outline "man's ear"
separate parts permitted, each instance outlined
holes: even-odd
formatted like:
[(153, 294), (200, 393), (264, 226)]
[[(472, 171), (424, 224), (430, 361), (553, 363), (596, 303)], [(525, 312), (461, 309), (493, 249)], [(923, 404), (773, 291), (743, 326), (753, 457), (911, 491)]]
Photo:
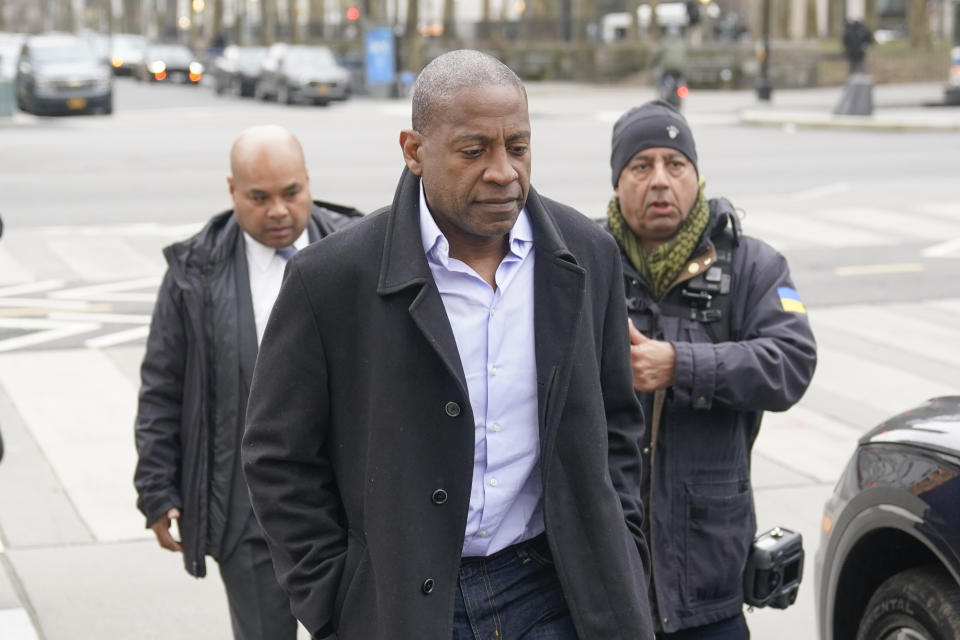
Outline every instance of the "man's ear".
[(423, 141), (422, 135), (418, 132), (409, 129), (401, 131), (399, 140), (405, 162), (409, 170), (415, 175), (422, 176), (422, 166), (420, 158)]

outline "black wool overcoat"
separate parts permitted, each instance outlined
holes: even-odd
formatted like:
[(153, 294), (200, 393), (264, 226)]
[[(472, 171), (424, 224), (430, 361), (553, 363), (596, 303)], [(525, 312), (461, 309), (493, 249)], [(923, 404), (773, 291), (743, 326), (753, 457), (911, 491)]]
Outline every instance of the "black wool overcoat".
[[(261, 345), (250, 397), (242, 453), (254, 509), (267, 536), (280, 582), (290, 595), (294, 613), (316, 637), (335, 631), (339, 640), (450, 640), (454, 597), (469, 503), (474, 451), (474, 420), (454, 336), (422, 248), (419, 227), (419, 179), (405, 169), (392, 205), (296, 255), (291, 262)], [(653, 639), (647, 592), (648, 554), (642, 532), (643, 511), (639, 491), (643, 419), (632, 386), (622, 273), (617, 249), (611, 237), (575, 210), (541, 197), (531, 188), (526, 204), (534, 232), (536, 356), (545, 531), (580, 640)]]

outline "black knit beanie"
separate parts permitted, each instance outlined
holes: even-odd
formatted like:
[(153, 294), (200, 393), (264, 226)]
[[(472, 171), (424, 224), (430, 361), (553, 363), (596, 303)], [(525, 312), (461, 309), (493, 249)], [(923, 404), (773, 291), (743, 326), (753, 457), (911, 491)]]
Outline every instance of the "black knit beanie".
[(681, 152), (691, 161), (698, 173), (696, 148), (692, 133), (683, 115), (668, 103), (661, 100), (655, 100), (629, 110), (618, 119), (613, 128), (611, 157), (612, 183), (616, 187), (622, 171), (636, 153), (645, 149), (659, 147), (673, 148)]

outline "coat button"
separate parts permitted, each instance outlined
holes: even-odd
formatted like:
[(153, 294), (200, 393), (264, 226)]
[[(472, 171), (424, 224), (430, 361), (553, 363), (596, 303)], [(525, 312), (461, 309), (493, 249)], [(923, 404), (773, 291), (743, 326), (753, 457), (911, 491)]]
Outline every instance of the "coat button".
[(422, 592), (426, 595), (431, 594), (434, 588), (434, 580), (431, 578), (427, 578), (423, 583), (421, 587)]
[(437, 489), (432, 493), (431, 499), (434, 504), (441, 505), (445, 503), (448, 499), (448, 495), (446, 491), (442, 489)]
[(461, 414), (461, 410), (460, 405), (452, 401), (445, 404), (445, 413), (450, 417), (457, 417)]

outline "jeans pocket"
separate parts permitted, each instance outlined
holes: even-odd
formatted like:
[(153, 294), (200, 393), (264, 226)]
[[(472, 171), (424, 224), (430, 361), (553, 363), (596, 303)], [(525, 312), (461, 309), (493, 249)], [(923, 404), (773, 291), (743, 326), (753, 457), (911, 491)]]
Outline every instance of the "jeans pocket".
[(689, 605), (723, 601), (736, 597), (742, 588), (742, 573), (749, 547), (753, 524), (751, 491), (747, 480), (702, 483), (688, 483), (686, 489), (685, 564), (685, 599)]

